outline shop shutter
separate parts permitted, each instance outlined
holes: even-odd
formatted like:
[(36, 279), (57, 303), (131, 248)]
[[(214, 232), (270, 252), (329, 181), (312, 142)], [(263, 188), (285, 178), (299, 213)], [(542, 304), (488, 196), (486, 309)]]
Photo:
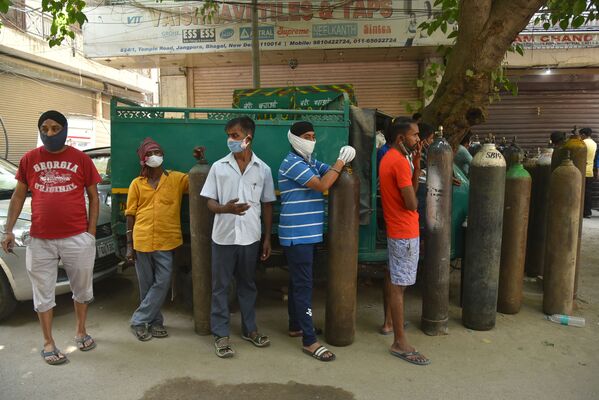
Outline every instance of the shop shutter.
[[(90, 91), (81, 90), (11, 74), (0, 72), (0, 98), (0, 114), (8, 133), (8, 141), (9, 147), (8, 160), (17, 164), (24, 153), (36, 147), (38, 138), (37, 121), (41, 114), (50, 109), (55, 109), (66, 115), (71, 114), (94, 116), (94, 104), (95, 94)], [(5, 157), (6, 142), (3, 132), (0, 131), (0, 157)]]
[(546, 147), (549, 140), (550, 133), (555, 130), (570, 132), (575, 124), (578, 128), (591, 127), (594, 132), (599, 132), (599, 90), (551, 90), (550, 82), (543, 90), (526, 91), (520, 92), (517, 96), (505, 95), (502, 100), (492, 104), (489, 109), (488, 119), (485, 124), (473, 128), (473, 132), (484, 135), (490, 132), (496, 135), (498, 141), (503, 135), (509, 139), (516, 134), (519, 145), (526, 149), (533, 150), (539, 147)]
[[(375, 108), (392, 115), (406, 115), (405, 102), (418, 100), (419, 93), (414, 83), (418, 76), (418, 63), (414, 61), (403, 61), (401, 62), (375, 62), (316, 64), (301, 64), (295, 69), (291, 69), (286, 65), (262, 65), (261, 70), (261, 87), (269, 87), (348, 83), (354, 85), (359, 106), (365, 108)], [(231, 107), (233, 90), (252, 87), (252, 75), (251, 66), (234, 66), (226, 67), (194, 68), (194, 106), (199, 108), (208, 107)]]

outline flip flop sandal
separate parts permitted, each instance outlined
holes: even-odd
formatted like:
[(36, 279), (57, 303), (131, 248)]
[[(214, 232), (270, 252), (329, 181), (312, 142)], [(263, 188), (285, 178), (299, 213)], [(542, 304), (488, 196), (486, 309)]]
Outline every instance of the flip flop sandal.
[(256, 346), (262, 348), (262, 347), (266, 347), (270, 345), (270, 341), (268, 337), (268, 336), (257, 333), (253, 338), (248, 336), (242, 335), (241, 337), (242, 339), (250, 342)]
[(150, 328), (150, 332), (152, 336), (152, 337), (159, 338), (164, 338), (169, 336), (168, 332), (164, 326), (160, 324), (155, 324), (157, 325), (152, 325)]
[(229, 337), (221, 337), (216, 339), (214, 344), (215, 346), (215, 351), (216, 355), (220, 358), (231, 358), (234, 356), (235, 352), (229, 343)]
[(431, 363), (430, 359), (429, 359), (425, 357), (424, 359), (425, 360), (409, 358), (411, 357), (418, 356), (422, 356), (418, 351), (408, 352), (403, 353), (401, 352), (395, 351), (390, 349), (389, 351), (392, 355), (397, 357), (403, 360), (416, 365), (428, 365)]
[(131, 326), (131, 330), (138, 340), (143, 341), (147, 341), (151, 339), (153, 337), (151, 333), (150, 333), (147, 325), (137, 325), (135, 326)]
[[(96, 343), (90, 335), (87, 335), (83, 337), (75, 337), (75, 342), (80, 351), (88, 351), (92, 350), (96, 347)], [(87, 342), (91, 342), (91, 343), (87, 345), (85, 343)]]
[[(333, 353), (325, 347), (323, 346), (319, 346), (314, 352), (310, 352), (310, 351), (304, 348), (302, 350), (305, 354), (309, 355), (314, 358), (320, 361), (327, 362), (334, 361), (336, 358), (335, 354)], [(327, 356), (326, 357), (327, 352), (331, 355)]]
[[(68, 358), (63, 354), (55, 347), (52, 351), (46, 352), (42, 349), (41, 352), (41, 356), (46, 363), (50, 365), (60, 365), (65, 363), (68, 362)], [(49, 360), (49, 358), (54, 356), (58, 358), (55, 360)]]
[[(303, 335), (303, 331), (301, 330), (297, 331), (288, 331), (288, 336), (291, 337), (302, 337)], [(320, 328), (314, 328), (314, 334), (317, 335), (321, 335), (323, 332), (324, 331)]]

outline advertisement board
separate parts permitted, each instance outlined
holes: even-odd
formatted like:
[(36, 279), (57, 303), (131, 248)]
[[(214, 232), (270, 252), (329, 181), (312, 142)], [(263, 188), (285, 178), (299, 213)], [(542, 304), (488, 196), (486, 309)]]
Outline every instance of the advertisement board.
[[(334, 48), (403, 47), (446, 44), (450, 43), (440, 31), (430, 37), (418, 28), (419, 24), (433, 17), (433, 1), (411, 0), (365, 0), (332, 2), (315, 0), (279, 1), (261, 0), (258, 6), (259, 25), (258, 32), (261, 49), (266, 50), (323, 49)], [(87, 22), (84, 26), (84, 51), (87, 57), (108, 57), (165, 54), (197, 53), (250, 50), (253, 32), (251, 26), (251, 1), (228, 2), (217, 3), (219, 8), (210, 24), (202, 22), (200, 1), (166, 1), (158, 2), (144, 0), (113, 5), (90, 8)]]

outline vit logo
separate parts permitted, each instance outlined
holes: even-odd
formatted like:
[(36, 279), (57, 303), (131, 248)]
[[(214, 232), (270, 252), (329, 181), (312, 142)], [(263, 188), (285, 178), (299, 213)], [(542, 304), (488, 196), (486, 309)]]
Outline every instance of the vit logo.
[(128, 16), (127, 19), (127, 24), (130, 25), (137, 25), (141, 23), (142, 21), (142, 16)]

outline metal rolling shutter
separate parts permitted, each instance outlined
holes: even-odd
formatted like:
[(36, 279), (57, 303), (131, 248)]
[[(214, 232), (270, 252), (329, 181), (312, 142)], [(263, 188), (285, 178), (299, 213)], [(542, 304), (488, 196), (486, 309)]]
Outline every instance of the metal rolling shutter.
[(550, 133), (555, 130), (570, 132), (575, 124), (578, 128), (591, 127), (594, 132), (599, 132), (599, 90), (575, 90), (571, 91), (551, 90), (551, 84), (542, 90), (521, 92), (516, 96), (506, 95), (498, 102), (492, 104), (489, 109), (488, 119), (486, 123), (473, 128), (473, 132), (480, 134), (494, 133), (498, 139), (503, 136), (510, 138), (516, 134), (518, 142), (524, 149), (534, 149), (547, 146)]
[[(417, 100), (419, 95), (415, 82), (418, 76), (418, 63), (414, 61), (403, 61), (401, 62), (373, 62), (322, 64), (300, 64), (294, 71), (285, 65), (262, 65), (261, 70), (262, 87), (269, 87), (320, 84), (350, 83), (354, 85), (359, 105), (364, 108), (376, 108), (392, 115), (406, 115), (404, 102)], [(252, 85), (251, 66), (194, 68), (194, 107), (231, 107), (233, 89), (248, 88)]]
[[(0, 72), (0, 98), (0, 115), (8, 132), (9, 142), (8, 160), (17, 164), (24, 153), (36, 147), (38, 135), (37, 126), (37, 120), (42, 113), (50, 109), (55, 109), (65, 114), (76, 114), (88, 116), (94, 116), (94, 92), (81, 90), (6, 73)], [(6, 145), (3, 132), (0, 132), (0, 157), (4, 157)]]

